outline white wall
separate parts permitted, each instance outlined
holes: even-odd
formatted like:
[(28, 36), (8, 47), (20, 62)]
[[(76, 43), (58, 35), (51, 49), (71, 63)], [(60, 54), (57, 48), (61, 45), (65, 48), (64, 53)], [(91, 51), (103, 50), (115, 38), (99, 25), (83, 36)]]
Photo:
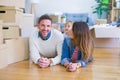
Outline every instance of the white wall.
[(94, 20), (96, 17), (96, 15), (92, 13), (92, 9), (91, 6), (94, 6), (96, 2), (94, 1), (96, 0), (40, 0), (40, 3), (38, 4), (36, 4), (36, 17), (40, 17), (42, 14), (51, 13), (65, 13), (63, 12), (70, 13), (88, 13), (90, 17), (92, 17)]

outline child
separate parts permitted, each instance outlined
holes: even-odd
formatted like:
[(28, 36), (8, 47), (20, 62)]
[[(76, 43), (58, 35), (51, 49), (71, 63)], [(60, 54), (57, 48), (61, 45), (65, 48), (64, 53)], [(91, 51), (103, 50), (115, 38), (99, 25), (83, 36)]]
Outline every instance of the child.
[(66, 22), (64, 29), (64, 34), (65, 38), (67, 36), (69, 36), (69, 30), (73, 29), (72, 28), (73, 22), (71, 21), (67, 21), (69, 22)]
[(84, 67), (88, 64), (87, 63), (92, 61), (93, 60), (92, 56), (93, 48), (93, 43), (89, 32), (89, 28), (87, 24), (88, 23), (82, 22), (75, 22), (73, 25), (72, 29), (71, 29), (69, 37), (66, 37), (64, 40), (62, 50), (61, 64), (65, 66), (67, 71), (71, 71), (70, 72), (74, 71), (78, 68), (80, 67)]

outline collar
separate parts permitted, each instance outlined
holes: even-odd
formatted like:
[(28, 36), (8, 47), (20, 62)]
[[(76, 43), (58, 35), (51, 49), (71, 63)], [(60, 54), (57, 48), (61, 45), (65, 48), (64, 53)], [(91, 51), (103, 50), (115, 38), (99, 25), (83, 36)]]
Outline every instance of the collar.
[(42, 33), (38, 32), (38, 38), (41, 38), (43, 40), (48, 40), (49, 39), (51, 35), (51, 31), (50, 31), (45, 39), (43, 39), (41, 34)]

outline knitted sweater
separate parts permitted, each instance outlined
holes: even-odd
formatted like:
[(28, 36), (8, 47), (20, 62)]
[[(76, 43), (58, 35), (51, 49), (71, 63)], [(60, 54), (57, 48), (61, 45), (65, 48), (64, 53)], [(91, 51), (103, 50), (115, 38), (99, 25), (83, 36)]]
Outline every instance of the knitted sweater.
[(51, 30), (51, 34), (48, 40), (44, 40), (39, 37), (38, 38), (38, 33), (39, 31), (36, 27), (32, 34), (30, 38), (30, 42), (29, 40), (30, 46), (30, 56), (33, 62), (37, 64), (38, 59), (42, 57), (43, 56), (44, 57), (51, 58), (53, 63), (49, 64), (51, 65), (55, 65), (60, 63), (62, 50), (63, 37), (62, 33), (58, 31), (53, 29)]

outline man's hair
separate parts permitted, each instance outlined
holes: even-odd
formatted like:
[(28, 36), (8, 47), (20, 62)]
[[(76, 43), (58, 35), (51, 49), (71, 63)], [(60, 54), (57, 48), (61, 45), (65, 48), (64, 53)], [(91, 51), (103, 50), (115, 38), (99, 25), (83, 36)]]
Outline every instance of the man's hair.
[(46, 19), (50, 20), (52, 23), (52, 19), (46, 14), (42, 15), (38, 20), (38, 25), (42, 20)]

